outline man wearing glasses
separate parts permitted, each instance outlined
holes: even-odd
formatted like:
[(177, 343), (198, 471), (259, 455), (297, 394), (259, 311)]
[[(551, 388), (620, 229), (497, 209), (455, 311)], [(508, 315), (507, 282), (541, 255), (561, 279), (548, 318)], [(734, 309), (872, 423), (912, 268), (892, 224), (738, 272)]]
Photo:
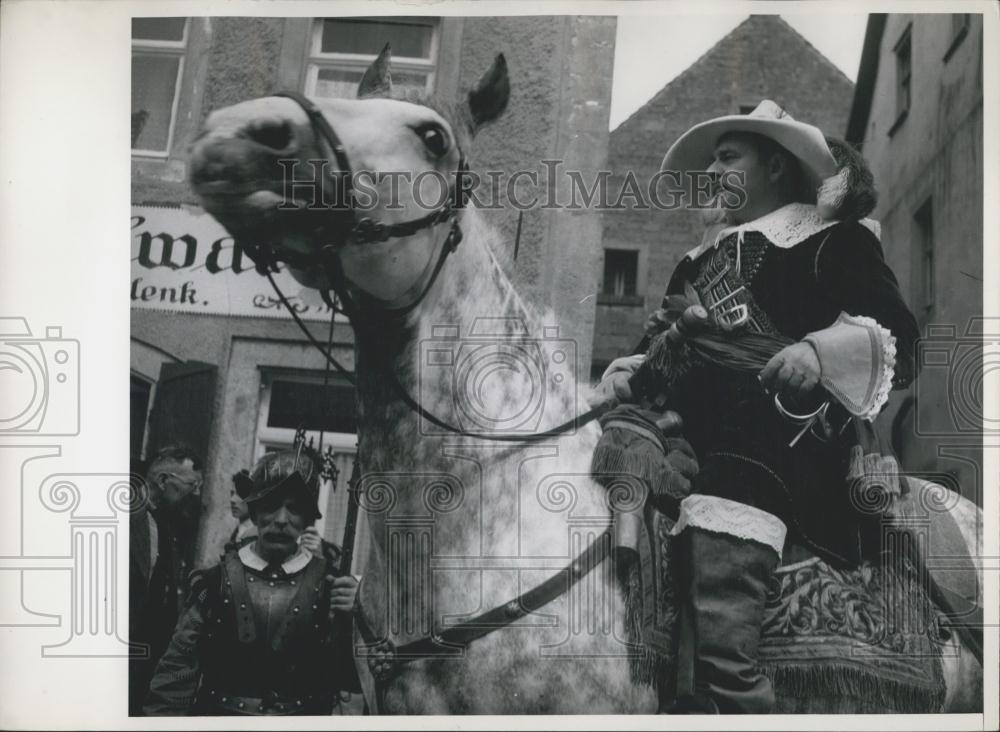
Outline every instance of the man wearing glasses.
[(130, 665), (130, 714), (139, 714), (142, 698), (157, 661), (166, 648), (178, 618), (186, 603), (201, 510), (202, 465), (198, 456), (187, 446), (171, 445), (160, 450), (152, 460), (146, 473), (145, 488), (130, 521), (130, 637), (133, 642), (148, 645), (148, 656)]

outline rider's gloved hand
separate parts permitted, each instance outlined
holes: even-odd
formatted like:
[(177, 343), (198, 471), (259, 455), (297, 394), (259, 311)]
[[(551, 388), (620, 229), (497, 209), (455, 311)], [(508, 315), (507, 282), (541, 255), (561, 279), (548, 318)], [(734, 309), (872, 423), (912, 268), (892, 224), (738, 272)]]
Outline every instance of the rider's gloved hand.
[(676, 516), (678, 504), (691, 492), (691, 480), (699, 469), (694, 451), (681, 434), (683, 422), (679, 414), (670, 411), (659, 413), (643, 409), (635, 405), (620, 405), (599, 418), (604, 432), (594, 454), (592, 472), (597, 480), (606, 486), (613, 485), (618, 475), (631, 475), (640, 478), (650, 489), (649, 500), (669, 515)]
[(650, 313), (644, 326), (644, 333), (648, 336), (652, 337), (668, 329), (672, 323), (667, 310), (661, 308)]
[(615, 405), (625, 403), (633, 403), (637, 401), (628, 382), (631, 377), (643, 362), (645, 356), (640, 354), (614, 359), (605, 371), (600, 382), (595, 389), (589, 400), (591, 407), (604, 403), (610, 403)]

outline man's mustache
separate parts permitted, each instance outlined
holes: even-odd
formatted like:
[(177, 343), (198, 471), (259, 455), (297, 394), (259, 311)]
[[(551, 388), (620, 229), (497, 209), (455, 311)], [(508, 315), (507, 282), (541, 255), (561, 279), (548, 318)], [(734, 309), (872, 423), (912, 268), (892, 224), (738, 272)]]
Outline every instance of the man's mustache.
[(703, 225), (707, 227), (720, 224), (728, 223), (730, 215), (730, 210), (722, 204), (720, 197), (716, 196), (713, 200), (711, 206), (700, 209), (698, 212)]

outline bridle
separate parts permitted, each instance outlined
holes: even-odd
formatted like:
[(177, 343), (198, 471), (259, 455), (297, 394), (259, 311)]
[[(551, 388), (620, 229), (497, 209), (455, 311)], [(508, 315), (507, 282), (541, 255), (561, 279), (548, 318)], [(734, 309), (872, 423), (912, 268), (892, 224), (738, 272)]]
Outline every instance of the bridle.
[[(456, 250), (463, 237), (457, 213), (467, 202), (467, 193), (461, 183), (461, 177), (469, 171), (466, 156), (461, 151), (458, 172), (459, 185), (451, 190), (444, 205), (417, 219), (399, 223), (381, 223), (366, 217), (358, 218), (353, 208), (334, 211), (336, 233), (343, 240), (362, 245), (411, 236), (418, 231), (449, 221), (451, 226), (429, 277), (417, 296), (404, 306), (378, 309), (379, 317), (402, 317), (418, 307), (430, 292), (439, 276), (449, 255)], [(378, 341), (376, 325), (355, 303), (344, 273), (337, 246), (329, 243), (310, 255), (284, 252), (279, 257), (270, 245), (240, 241), (239, 245), (257, 265), (258, 271), (267, 276), (282, 303), (311, 343), (338, 372), (353, 384), (353, 375), (337, 361), (310, 332), (275, 282), (271, 273), (277, 271), (277, 261), (283, 261), (294, 267), (322, 266), (344, 312), (356, 329), (367, 330)], [(379, 365), (398, 397), (414, 412), (432, 424), (455, 435), (500, 442), (535, 442), (555, 437), (580, 427), (595, 419), (608, 408), (603, 403), (547, 431), (530, 434), (485, 434), (470, 432), (450, 424), (431, 413), (409, 394), (387, 361)], [(328, 146), (336, 162), (343, 192), (339, 199), (350, 202), (352, 169), (343, 144), (333, 127), (311, 100), (296, 92), (280, 92), (274, 95), (294, 100), (307, 114), (319, 147)], [(330, 298), (324, 297), (336, 314), (337, 309)]]
[[(353, 172), (345, 147), (333, 127), (313, 102), (297, 92), (283, 91), (273, 95), (291, 99), (299, 105), (308, 117), (318, 148), (328, 147), (338, 168), (330, 174), (336, 187), (336, 205), (329, 210), (329, 214), (318, 233), (324, 233), (336, 241), (362, 246), (410, 236), (422, 230), (449, 222), (451, 226), (430, 276), (417, 296), (405, 306), (380, 309), (383, 316), (402, 316), (417, 308), (430, 291), (450, 254), (456, 250), (463, 237), (456, 213), (467, 204), (467, 192), (462, 184), (469, 170), (467, 160), (462, 150), (456, 175), (459, 185), (450, 187), (444, 203), (423, 216), (404, 222), (381, 222), (367, 216), (359, 216), (353, 205)], [(255, 263), (259, 273), (277, 272), (279, 260), (297, 268), (320, 267), (325, 271), (334, 291), (346, 310), (354, 304), (344, 275), (337, 244), (327, 244), (317, 251), (307, 254), (286, 251), (279, 255), (268, 241), (241, 240), (236, 243)]]
[[(604, 531), (564, 569), (541, 584), (501, 605), (458, 624), (398, 647), (389, 640), (379, 640), (361, 612), (356, 615), (359, 630), (369, 650), (369, 661), (376, 676), (384, 681), (398, 670), (399, 664), (423, 658), (461, 655), (471, 642), (537, 611), (567, 591), (614, 552), (610, 527)], [(429, 278), (416, 297), (404, 306), (393, 308), (379, 308), (379, 316), (403, 316), (418, 307), (433, 287), (449, 255), (454, 252), (463, 238), (456, 211), (467, 203), (465, 188), (460, 184), (450, 194), (445, 205), (417, 219), (400, 223), (381, 223), (366, 217), (359, 218), (349, 204), (346, 211), (334, 211), (335, 233), (339, 240), (362, 245), (410, 236), (422, 230), (448, 221), (451, 225)], [(282, 303), (310, 342), (340, 374), (354, 384), (353, 377), (310, 332), (274, 280), (278, 260), (297, 267), (321, 266), (353, 327), (363, 329), (372, 327), (369, 319), (354, 302), (341, 263), (337, 246), (330, 243), (309, 256), (288, 252), (279, 256), (268, 243), (238, 242), (240, 246), (256, 264), (258, 271), (267, 277)], [(548, 431), (526, 435), (471, 433), (449, 424), (429, 412), (409, 394), (387, 359), (380, 366), (397, 395), (416, 414), (455, 435), (504, 442), (535, 442), (558, 436), (593, 420), (609, 408), (604, 403)], [(333, 128), (312, 101), (295, 92), (282, 92), (275, 95), (292, 99), (306, 112), (320, 149), (324, 145), (330, 148), (338, 168), (341, 201), (351, 202), (351, 168), (344, 146)], [(458, 177), (469, 171), (465, 155), (460, 153)], [(333, 301), (325, 297), (335, 316), (337, 309)], [(381, 659), (379, 672), (373, 659)]]

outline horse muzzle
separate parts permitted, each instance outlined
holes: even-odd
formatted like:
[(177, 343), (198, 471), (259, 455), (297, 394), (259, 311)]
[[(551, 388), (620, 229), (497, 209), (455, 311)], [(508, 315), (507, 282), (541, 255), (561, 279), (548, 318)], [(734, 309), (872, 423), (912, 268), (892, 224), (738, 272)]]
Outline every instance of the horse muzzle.
[(328, 205), (330, 174), (329, 167), (323, 169), (327, 176), (317, 175), (312, 165), (302, 163), (297, 156), (299, 149), (289, 131), (265, 127), (249, 127), (247, 132), (231, 136), (205, 134), (194, 143), (190, 160), (190, 184), (205, 210), (218, 220), (257, 264), (265, 253), (268, 259), (304, 263), (325, 244), (340, 245), (350, 223), (351, 211), (337, 211), (335, 206)]
[(204, 135), (193, 144), (190, 159), (190, 182), (193, 190), (203, 202), (208, 210), (240, 206), (251, 209), (276, 208), (286, 203), (295, 206), (295, 201), (285, 193), (296, 190), (289, 186), (288, 172), (295, 169), (294, 145), (288, 144), (284, 150), (275, 150), (243, 136), (225, 137), (214, 135)]

